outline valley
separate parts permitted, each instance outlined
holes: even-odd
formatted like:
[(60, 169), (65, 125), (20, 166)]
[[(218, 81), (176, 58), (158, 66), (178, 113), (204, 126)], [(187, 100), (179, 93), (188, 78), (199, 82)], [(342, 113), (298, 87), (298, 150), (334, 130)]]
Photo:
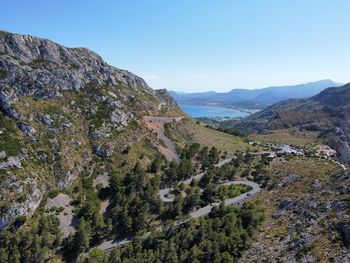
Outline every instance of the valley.
[(233, 120), (211, 120), (195, 119), (184, 112), (166, 90), (153, 90), (141, 77), (109, 65), (97, 54), (85, 48), (67, 48), (52, 41), (31, 36), (1, 32), (0, 37), (0, 180), (0, 262), (250, 262), (349, 262), (349, 199), (350, 179), (348, 170), (349, 156), (349, 84), (323, 90), (329, 81), (311, 85), (324, 91), (310, 98), (286, 100), (264, 108), (274, 101), (259, 105), (261, 110), (244, 118)]
[[(223, 200), (224, 206), (235, 204), (241, 206), (246, 201), (248, 201), (261, 191), (260, 186), (252, 181), (246, 180), (237, 180), (233, 181), (228, 181), (223, 184), (226, 186), (233, 185), (237, 185), (242, 186), (244, 185), (249, 187), (249, 191), (245, 191), (245, 192), (237, 196), (227, 199)], [(98, 246), (98, 248), (107, 251), (111, 250), (114, 248), (119, 248), (124, 247), (128, 244), (132, 242), (132, 237), (127, 238), (119, 240), (109, 240), (104, 242)], [(211, 203), (190, 213), (189, 216), (191, 218), (197, 218), (205, 216), (211, 213), (212, 209), (220, 205), (220, 203)], [(159, 189), (159, 196), (161, 200), (165, 203), (173, 203), (175, 200), (172, 198), (167, 197), (170, 192), (174, 191), (174, 188)], [(193, 176), (186, 180), (178, 182), (186, 186), (190, 185), (192, 181), (196, 180), (200, 180), (205, 174), (204, 172)], [(225, 164), (231, 162), (232, 158), (229, 158), (218, 162), (215, 166), (220, 167)], [(184, 224), (189, 220), (187, 219), (182, 219), (173, 223), (173, 224), (177, 226)], [(166, 230), (170, 226), (159, 226), (156, 231), (161, 231)], [(150, 232), (145, 234), (146, 236), (150, 234)]]

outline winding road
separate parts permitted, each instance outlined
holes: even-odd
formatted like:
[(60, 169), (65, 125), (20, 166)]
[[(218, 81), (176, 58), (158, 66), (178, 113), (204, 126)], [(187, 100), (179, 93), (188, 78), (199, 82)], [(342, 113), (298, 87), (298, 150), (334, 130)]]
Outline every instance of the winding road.
[[(233, 198), (226, 199), (224, 202), (225, 207), (226, 206), (235, 204), (238, 205), (242, 205), (245, 201), (249, 200), (254, 196), (261, 190), (259, 185), (257, 183), (250, 181), (242, 180), (240, 180), (236, 181), (230, 181), (223, 184), (228, 185), (234, 184), (237, 185), (247, 185), (253, 188), (249, 191)], [(210, 204), (195, 211), (190, 213), (191, 218), (196, 218), (201, 217), (207, 215), (211, 212), (212, 208), (217, 206), (221, 203), (220, 202), (216, 203)]]
[[(249, 191), (233, 198), (226, 199), (224, 202), (225, 206), (234, 204), (241, 205), (245, 202), (249, 200), (254, 196), (261, 191), (260, 186), (256, 183), (252, 181), (244, 180), (237, 180), (233, 181), (230, 181), (223, 183), (224, 185), (239, 184), (247, 185), (253, 188)], [(111, 240), (103, 242), (97, 247), (105, 251), (110, 250), (114, 248), (119, 248), (124, 246), (132, 242), (132, 237), (122, 239), (118, 240)], [(190, 213), (189, 216), (192, 218), (197, 218), (208, 215), (214, 207), (219, 206), (220, 202), (216, 203), (210, 204), (197, 210)], [(170, 203), (174, 201), (174, 199), (166, 197), (170, 192), (174, 188), (168, 188), (159, 190), (159, 195), (161, 200), (166, 203)], [(205, 172), (203, 172), (181, 182), (186, 185), (189, 185), (193, 179), (199, 180), (204, 176)], [(219, 162), (216, 166), (220, 167), (225, 164), (230, 162), (233, 158), (228, 158)], [(188, 221), (186, 218), (185, 220), (177, 221), (173, 224), (180, 225)], [(159, 227), (158, 231), (162, 231), (163, 227)]]
[[(168, 188), (164, 189), (161, 189), (159, 192), (160, 197), (163, 202), (168, 203), (173, 202), (173, 199), (171, 198), (167, 198), (166, 195), (167, 195), (174, 189), (172, 188)], [(178, 183), (184, 183), (182, 184), (189, 185), (192, 181), (193, 180), (199, 180), (204, 176), (205, 172), (203, 172), (196, 175), (195, 175), (188, 179), (180, 182)], [(220, 167), (227, 163), (228, 163), (233, 159), (231, 158), (227, 158), (223, 160), (218, 162), (215, 166), (218, 167)]]
[[(240, 205), (241, 204), (248, 199), (252, 198), (255, 195), (261, 190), (260, 186), (256, 183), (252, 181), (244, 180), (236, 180), (230, 181), (223, 183), (223, 185), (229, 185), (233, 184), (238, 185), (247, 185), (251, 187), (251, 190), (236, 197), (227, 199), (224, 202), (225, 205), (229, 205), (236, 204)], [(218, 206), (221, 202), (210, 204), (195, 211), (190, 213), (190, 217), (195, 218), (201, 217), (209, 214), (214, 206)], [(170, 203), (175, 200), (172, 198), (166, 197), (174, 188), (167, 188), (159, 190), (159, 195), (161, 200), (166, 203)], [(188, 186), (193, 180), (200, 180), (204, 176), (205, 172), (203, 172), (188, 179), (180, 182)], [(233, 158), (228, 158), (219, 162), (214, 166), (220, 167), (227, 163), (229, 163)]]
[[(176, 151), (174, 143), (164, 134), (164, 123), (167, 123), (181, 120), (181, 116), (177, 118), (145, 116), (143, 120), (146, 126), (156, 132), (159, 138), (163, 140), (167, 148), (160, 145), (160, 151), (166, 156), (168, 160), (174, 160), (179, 161), (179, 157)], [(249, 185), (252, 189), (249, 191), (233, 198), (226, 199), (224, 202), (224, 206), (236, 204), (240, 205), (249, 200), (254, 196), (261, 191), (260, 186), (254, 182), (246, 180), (236, 180), (222, 183), (226, 185), (237, 184)], [(102, 243), (97, 248), (107, 251), (116, 248), (122, 247), (132, 242), (133, 237), (131, 236), (126, 238), (117, 240), (109, 240)], [(192, 218), (198, 218), (209, 214), (214, 207), (219, 205), (220, 202), (208, 205), (190, 213), (189, 216)], [(159, 190), (160, 199), (165, 203), (170, 203), (175, 200), (172, 198), (166, 197), (174, 188), (167, 188)], [(205, 172), (203, 172), (181, 182), (186, 185), (190, 184), (192, 180), (200, 180), (204, 176)], [(232, 160), (232, 158), (227, 158), (222, 160), (215, 165), (216, 167), (220, 167)], [(180, 225), (188, 221), (187, 219), (174, 222), (175, 225)], [(156, 231), (163, 231), (165, 228), (161, 226)]]

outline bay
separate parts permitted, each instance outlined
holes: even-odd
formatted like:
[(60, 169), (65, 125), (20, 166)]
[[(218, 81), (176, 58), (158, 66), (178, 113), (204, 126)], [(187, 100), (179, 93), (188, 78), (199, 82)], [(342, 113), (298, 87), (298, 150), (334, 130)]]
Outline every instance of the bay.
[(211, 106), (198, 105), (184, 104), (180, 103), (179, 105), (184, 112), (191, 116), (195, 118), (201, 117), (214, 118), (232, 118), (245, 117), (249, 115), (249, 113), (237, 110), (238, 109), (232, 109), (219, 107)]

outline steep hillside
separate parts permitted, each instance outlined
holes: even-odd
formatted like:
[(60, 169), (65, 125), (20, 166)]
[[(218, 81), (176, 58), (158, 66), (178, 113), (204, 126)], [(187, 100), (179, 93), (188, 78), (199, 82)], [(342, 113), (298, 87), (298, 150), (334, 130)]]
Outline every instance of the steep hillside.
[(236, 127), (242, 128), (259, 134), (268, 134), (276, 130), (285, 130), (297, 128), (300, 131), (317, 132), (319, 138), (323, 140), (337, 151), (339, 159), (346, 163), (350, 163), (350, 148), (349, 144), (350, 140), (349, 134), (350, 130), (349, 118), (350, 110), (350, 83), (346, 85), (327, 89), (315, 96), (308, 99), (290, 100), (279, 103), (269, 107), (262, 111), (252, 115), (238, 123)]
[(233, 106), (245, 108), (261, 109), (273, 104), (287, 99), (296, 98), (307, 98), (315, 95), (329, 87), (339, 86), (341, 84), (328, 80), (322, 80), (298, 85), (286, 86), (275, 86), (259, 89), (250, 90), (244, 89), (234, 89), (226, 93), (207, 92), (203, 93), (181, 93), (171, 92), (171, 95), (179, 102), (183, 103), (208, 105), (211, 104), (215, 104), (223, 106)]
[(138, 162), (147, 166), (158, 152), (148, 141), (157, 139), (152, 133), (139, 123), (143, 115), (174, 114), (182, 114), (176, 103), (163, 91), (154, 91), (139, 77), (127, 71), (110, 66), (95, 53), (85, 48), (67, 48), (48, 40), (30, 36), (0, 32), (0, 128), (0, 227), (4, 227), (17, 220), (31, 217), (50, 191), (57, 188), (66, 190), (74, 186), (76, 179), (107, 173), (106, 163), (100, 160), (108, 160), (107, 165), (127, 170)]
[[(1, 32), (0, 37), (0, 262), (108, 262), (141, 262), (176, 261), (187, 262), (192, 261), (194, 255), (188, 253), (201, 247), (196, 259), (233, 259), (242, 256), (241, 248), (247, 248), (254, 231), (263, 220), (262, 212), (250, 204), (244, 207), (217, 207), (212, 204), (227, 199), (228, 205), (247, 202), (261, 190), (255, 182), (235, 182), (233, 171), (246, 169), (242, 159), (232, 164), (233, 155), (255, 149), (242, 139), (208, 129), (185, 115), (165, 90), (152, 90), (142, 79), (127, 71), (110, 66), (95, 53), (83, 48), (66, 48), (47, 39)], [(174, 237), (181, 237), (183, 232), (195, 231), (208, 234), (198, 241), (195, 234), (188, 234), (188, 247), (182, 247), (182, 242), (176, 242), (176, 253), (172, 255), (162, 249), (160, 244), (149, 248), (148, 242), (157, 243), (156, 239), (161, 238), (165, 248), (173, 245), (173, 240), (166, 235), (171, 227)], [(234, 245), (213, 253), (200, 244), (212, 240), (213, 246), (217, 246), (219, 236)], [(145, 255), (136, 250), (141, 241)], [(195, 218), (202, 226), (190, 222), (189, 218)], [(231, 231), (223, 231), (229, 224)], [(128, 248), (135, 252), (128, 253)], [(160, 195), (166, 191), (166, 196)]]
[[(334, 260), (345, 263), (348, 258), (349, 231), (348, 200), (349, 176), (338, 163), (319, 155), (294, 155), (279, 152), (273, 159), (269, 157), (270, 150), (276, 151), (270, 145), (252, 144), (243, 139), (212, 129), (185, 115), (165, 90), (154, 91), (140, 78), (131, 73), (108, 65), (96, 54), (86, 49), (67, 48), (50, 41), (39, 38), (0, 32), (0, 262), (232, 262), (237, 262), (243, 255), (242, 262), (260, 262), (270, 258), (276, 261), (305, 262)], [(340, 131), (345, 132), (341, 123), (347, 123), (347, 86), (340, 89), (330, 89), (311, 99), (297, 100), (281, 103), (247, 119), (241, 126), (261, 135), (273, 129), (299, 126), (301, 130), (315, 130), (326, 139), (341, 139)], [(336, 137), (330, 135), (339, 130)]]

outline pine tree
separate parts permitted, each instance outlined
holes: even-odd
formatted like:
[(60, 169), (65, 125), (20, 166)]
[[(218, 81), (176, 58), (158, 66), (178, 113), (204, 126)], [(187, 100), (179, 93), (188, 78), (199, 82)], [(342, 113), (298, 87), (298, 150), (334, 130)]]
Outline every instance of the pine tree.
[(85, 249), (89, 247), (89, 245), (91, 238), (91, 227), (89, 223), (83, 218), (81, 218), (79, 223), (78, 228), (75, 234), (74, 239), (76, 248), (79, 253), (83, 252)]

